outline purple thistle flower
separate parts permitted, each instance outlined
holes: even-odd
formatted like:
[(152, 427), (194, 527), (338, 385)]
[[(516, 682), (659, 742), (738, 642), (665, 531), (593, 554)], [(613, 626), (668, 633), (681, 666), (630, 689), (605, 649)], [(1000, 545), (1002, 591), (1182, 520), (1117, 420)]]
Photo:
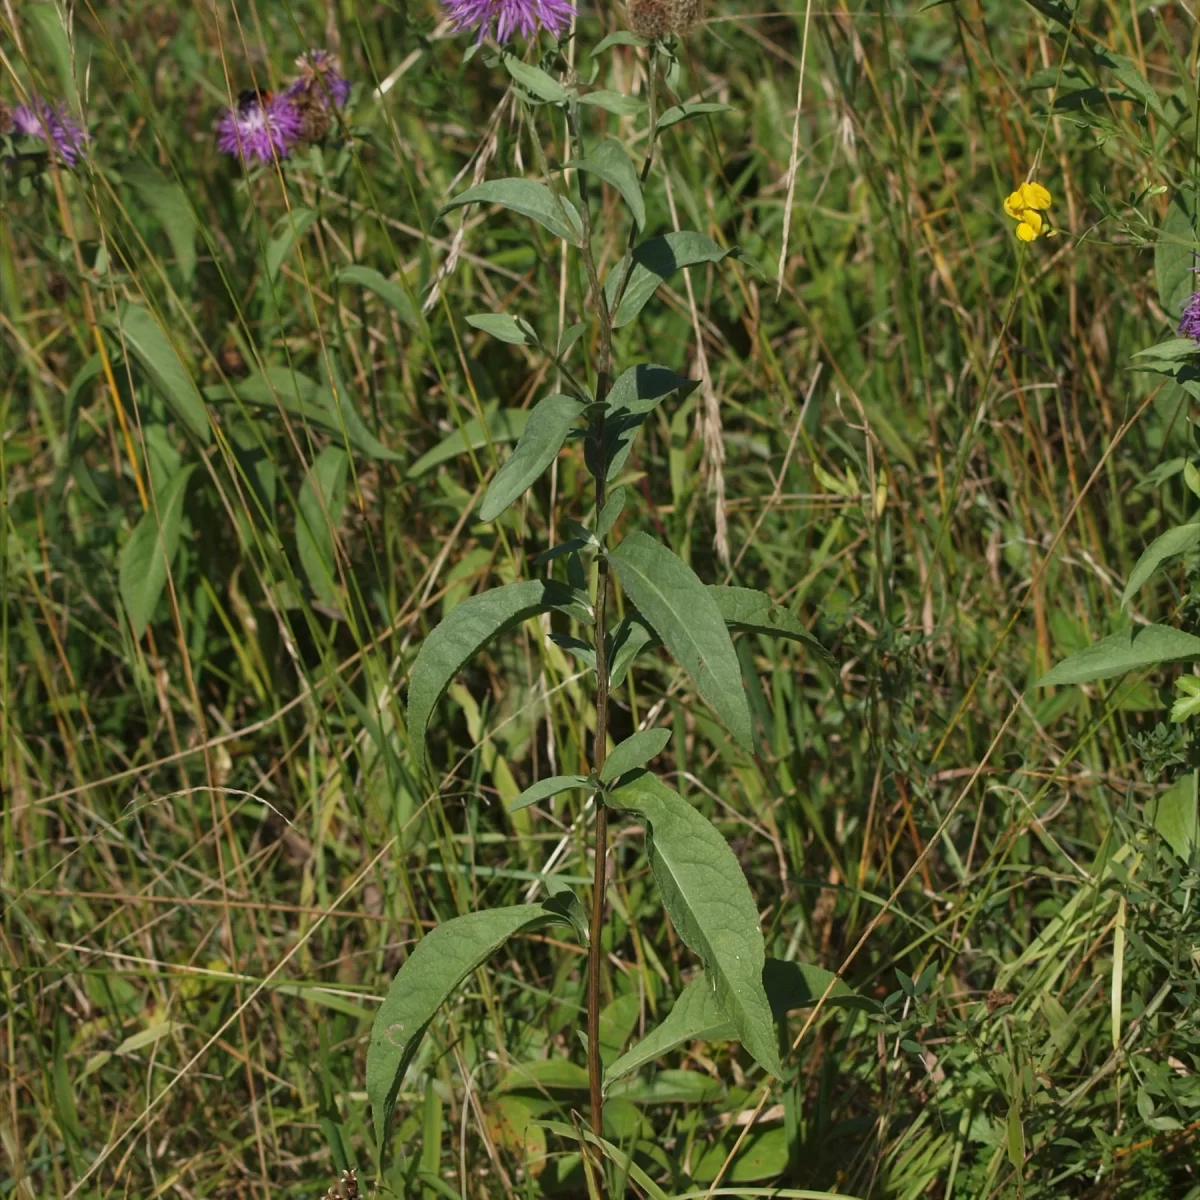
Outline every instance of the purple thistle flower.
[(227, 110), (218, 124), (218, 147), (222, 152), (248, 160), (253, 157), (268, 163), (275, 157), (286, 157), (292, 145), (298, 140), (301, 127), (300, 117), (287, 94), (256, 94), (252, 92), (243, 97), (235, 108)]
[(82, 154), (89, 136), (81, 125), (69, 115), (64, 105), (53, 106), (35, 97), (31, 104), (18, 106), (12, 110), (10, 130), (19, 135), (40, 139), (55, 147), (67, 165), (74, 166)]
[(1184, 311), (1178, 326), (1178, 336), (1186, 338), (1190, 338), (1200, 345), (1200, 292), (1196, 292), (1191, 297)]
[(302, 93), (314, 93), (324, 99), (328, 97), (338, 109), (344, 107), (350, 95), (351, 84), (341, 73), (337, 57), (327, 50), (319, 49), (306, 51), (295, 60), (300, 73), (284, 93), (291, 98)]
[(528, 39), (536, 35), (539, 25), (557, 37), (561, 37), (569, 28), (577, 8), (571, 0), (442, 0), (444, 9), (453, 26), (458, 30), (479, 27), (479, 42), (495, 27), (497, 40), (502, 43), (510, 41), (515, 31)]

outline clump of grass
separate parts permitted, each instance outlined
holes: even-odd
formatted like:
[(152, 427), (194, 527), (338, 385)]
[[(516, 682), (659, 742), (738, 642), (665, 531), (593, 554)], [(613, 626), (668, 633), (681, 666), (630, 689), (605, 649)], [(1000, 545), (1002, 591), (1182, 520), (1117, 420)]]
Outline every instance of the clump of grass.
[[(445, 36), (436, 4), (190, 8), (135, 0), (115, 7), (4, 6), (4, 99), (62, 101), (91, 137), (73, 169), (36, 137), (4, 146), (0, 178), (2, 684), (5, 1097), (0, 1125), (12, 1195), (318, 1195), (351, 1168), (383, 1194), (578, 1194), (583, 1174), (571, 1140), (545, 1128), (583, 1107), (581, 954), (548, 934), (517, 941), (498, 975), (471, 988), (432, 1035), (400, 1099), (392, 1169), (379, 1180), (361, 1073), (373, 1007), (420, 931), (471, 907), (518, 902), (548, 863), (583, 890), (592, 878), (573, 808), (536, 824), (503, 805), (533, 778), (585, 764), (573, 660), (526, 637), (497, 650), (450, 689), (430, 752), (453, 782), (430, 796), (414, 776), (402, 697), (417, 644), (446, 610), (485, 584), (508, 581), (547, 540), (552, 497), (585, 495), (584, 455), (570, 451), (499, 534), (471, 514), (520, 417), (549, 381), (464, 320), (499, 308), (532, 313), (549, 343), (587, 307), (587, 290), (547, 234), (469, 219), (459, 228), (434, 219), (449, 193), (499, 163), (562, 162), (561, 146), (534, 144), (509, 93)], [(853, 995), (790, 1015), (793, 1076), (762, 1096), (736, 1046), (684, 1047), (608, 1103), (609, 1136), (668, 1196), (705, 1191), (745, 1133), (724, 1181), (877, 1197), (1189, 1196), (1196, 1187), (1195, 826), (1166, 830), (1156, 803), (1193, 762), (1193, 748), (1166, 716), (1165, 671), (1049, 693), (1032, 686), (1049, 664), (1123, 625), (1120, 590), (1147, 542), (1195, 512), (1182, 461), (1193, 454), (1190, 384), (1128, 370), (1133, 354), (1169, 337), (1174, 318), (1152, 277), (1152, 249), (1170, 209), (1196, 194), (1196, 39), (1183, 9), (977, 3), (753, 13), (714, 0), (682, 56), (689, 96), (732, 107), (670, 129), (672, 170), (648, 187), (649, 223), (666, 230), (680, 217), (763, 265), (787, 255), (778, 281), (743, 264), (662, 291), (648, 337), (666, 365), (699, 378), (696, 329), (712, 388), (657, 416), (630, 479), (658, 512), (659, 534), (708, 581), (747, 583), (810, 615), (841, 665), (830, 672), (798, 645), (743, 639), (739, 649), (762, 744), (754, 760), (735, 748), (664, 663), (635, 669), (614, 699), (618, 733), (657, 707), (674, 725), (664, 764), (739, 848), (776, 958), (840, 969)], [(619, 841), (605, 1026), (615, 1051), (661, 1019), (688, 976), (686, 955), (658, 908), (641, 848)], [(357, 92), (322, 141), (249, 171), (218, 151), (213, 124), (244, 90), (279, 89), (309, 47), (336, 49)], [(1033, 171), (1054, 196), (1045, 235), (1021, 251), (1002, 200)], [(1193, 622), (1195, 571), (1188, 560), (1134, 603), (1138, 620)], [(160, 529), (174, 528), (170, 573), (152, 586)], [(612, 58), (623, 87), (641, 68), (631, 48)], [(790, 142), (800, 61), (806, 61), (796, 147)], [(713, 545), (727, 521), (728, 562)]]

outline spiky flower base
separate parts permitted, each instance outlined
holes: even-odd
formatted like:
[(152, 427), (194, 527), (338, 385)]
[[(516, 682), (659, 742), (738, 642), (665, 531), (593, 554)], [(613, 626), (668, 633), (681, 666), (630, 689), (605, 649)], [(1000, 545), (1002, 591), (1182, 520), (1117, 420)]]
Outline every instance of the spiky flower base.
[(650, 39), (657, 40), (672, 34), (681, 36), (690, 32), (699, 22), (703, 16), (704, 0), (628, 0), (628, 23), (631, 30), (640, 36)]

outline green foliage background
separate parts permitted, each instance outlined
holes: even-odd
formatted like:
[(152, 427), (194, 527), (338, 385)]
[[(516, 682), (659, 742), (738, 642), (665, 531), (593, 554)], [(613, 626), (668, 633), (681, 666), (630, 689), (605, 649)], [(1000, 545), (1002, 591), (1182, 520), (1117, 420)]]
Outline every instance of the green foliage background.
[[(21, 158), (0, 171), (2, 854), (5, 1195), (319, 1196), (349, 1166), (373, 1181), (377, 1147), (362, 1079), (376, 1003), (420, 931), (467, 910), (520, 904), (548, 864), (581, 892), (591, 881), (577, 792), (508, 815), (504, 807), (535, 779), (589, 769), (578, 660), (528, 625), (469, 666), (438, 706), (428, 748), (442, 791), (420, 787), (402, 704), (416, 647), (447, 611), (481, 588), (532, 576), (528, 558), (563, 536), (552, 505), (588, 506), (582, 446), (493, 526), (477, 517), (486, 483), (554, 376), (529, 349), (471, 324), (476, 314), (519, 314), (551, 346), (587, 311), (586, 283), (548, 232), (522, 219), (437, 213), (470, 182), (564, 161), (562, 143), (534, 142), (505, 76), (443, 27), (433, 1), (177, 5), (132, 0), (60, 10), (35, 1), (1, 8), (0, 94), (81, 95), (93, 142), (85, 168), (53, 174)], [(1134, 371), (1133, 355), (1168, 338), (1192, 283), (1200, 32), (1183, 5), (991, 1), (813, 6), (787, 264), (776, 281), (806, 9), (714, 2), (684, 56), (686, 95), (732, 108), (674, 126), (647, 190), (647, 230), (696, 229), (744, 254), (676, 276), (618, 338), (618, 351), (699, 379), (698, 336), (712, 384), (660, 404), (622, 475), (634, 514), (709, 582), (762, 587), (823, 639), (835, 669), (802, 642), (738, 637), (760, 753), (736, 746), (665, 659), (639, 659), (615, 697), (618, 738), (653, 712), (672, 737), (655, 765), (729, 837), (751, 882), (773, 958), (840, 969), (855, 992), (819, 1009), (726, 1180), (757, 1195), (776, 1185), (863, 1197), (1196, 1196), (1197, 1083), (1194, 756), (1162, 670), (1049, 691), (1033, 685), (1051, 664), (1130, 623), (1120, 593), (1146, 544), (1196, 511), (1191, 370)], [(570, 1115), (584, 1105), (580, 953), (550, 928), (521, 938), (435, 1022), (400, 1098), (384, 1195), (580, 1195)], [(667, 1195), (704, 1194), (760, 1095), (736, 1044), (684, 1045), (629, 1076), (608, 1105), (609, 1135)], [(344, 128), (321, 150), (249, 175), (216, 151), (211, 121), (251, 79), (277, 86), (306, 45), (336, 46), (358, 88)], [(660, 1022), (696, 970), (652, 888), (641, 838), (616, 841), (606, 1061)], [(1192, 558), (1180, 558), (1130, 601), (1134, 618), (1198, 629)], [(1056, 233), (1020, 253), (1000, 203), (1039, 157)], [(636, 88), (639, 56), (625, 47), (601, 59), (600, 86)], [(592, 44), (619, 19), (607, 4), (584, 7)], [(119, 410), (107, 386), (96, 338), (112, 358)], [(596, 252), (610, 266), (625, 249), (615, 233)], [(609, 114), (611, 133), (636, 141), (631, 119)]]

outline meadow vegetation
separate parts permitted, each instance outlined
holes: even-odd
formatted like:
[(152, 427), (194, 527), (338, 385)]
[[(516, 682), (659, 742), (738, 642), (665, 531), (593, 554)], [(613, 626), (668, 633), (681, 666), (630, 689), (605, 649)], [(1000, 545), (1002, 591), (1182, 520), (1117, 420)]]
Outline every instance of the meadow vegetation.
[[(1188, 309), (1200, 253), (1200, 21), (1188, 3), (1133, 0), (710, 0), (696, 28), (658, 51), (628, 36), (620, 4), (584, 0), (574, 40), (514, 38), (511, 58), (450, 24), (437, 0), (1, 1), (0, 6), (0, 975), (3, 979), (2, 1197), (551, 1196), (956, 1198), (1200, 1199), (1200, 921), (1196, 799), (1200, 640), (1200, 303)], [(632, 1065), (606, 1093), (599, 1173), (590, 1171), (586, 948), (567, 923), (518, 933), (442, 1007), (398, 1079), (391, 1121), (380, 1124), (366, 1078), (372, 1023), (393, 977), (430, 931), (466, 913), (532, 903), (552, 881), (591, 908), (595, 855), (587, 787), (512, 807), (546, 776), (587, 778), (597, 765), (591, 646), (562, 611), (517, 625), (465, 664), (414, 730), (408, 682), (430, 631), (475, 595), (569, 569), (538, 557), (601, 522), (586, 439), (569, 440), (533, 488), (484, 521), (485, 496), (540, 401), (574, 375), (595, 389), (599, 314), (571, 229), (489, 204), (445, 207), (474, 184), (519, 175), (585, 198), (588, 242), (602, 276), (620, 264), (633, 229), (623, 176), (581, 172), (550, 81), (603, 99), (576, 107), (642, 167), (650, 64), (658, 63), (657, 110), (699, 103), (663, 124), (643, 189), (642, 237), (694, 229), (719, 250), (668, 276), (612, 335), (617, 369), (652, 361), (689, 380), (650, 410), (620, 471), (614, 538), (657, 537), (704, 582), (767, 592), (795, 635), (739, 626), (733, 641), (753, 730), (740, 739), (688, 673), (652, 643), (613, 681), (606, 746), (661, 728), (653, 769), (720, 831), (748, 879), (777, 983), (778, 1078), (723, 1027)], [(597, 1052), (608, 1069), (663, 1021), (700, 966), (690, 935), (667, 915), (644, 822), (613, 823)], [(305, 87), (305, 127), (254, 152), (229, 122), (258, 112)], [(322, 81), (312, 50), (336, 54), (348, 95)], [(630, 616), (632, 588), (613, 588), (611, 624)]]

